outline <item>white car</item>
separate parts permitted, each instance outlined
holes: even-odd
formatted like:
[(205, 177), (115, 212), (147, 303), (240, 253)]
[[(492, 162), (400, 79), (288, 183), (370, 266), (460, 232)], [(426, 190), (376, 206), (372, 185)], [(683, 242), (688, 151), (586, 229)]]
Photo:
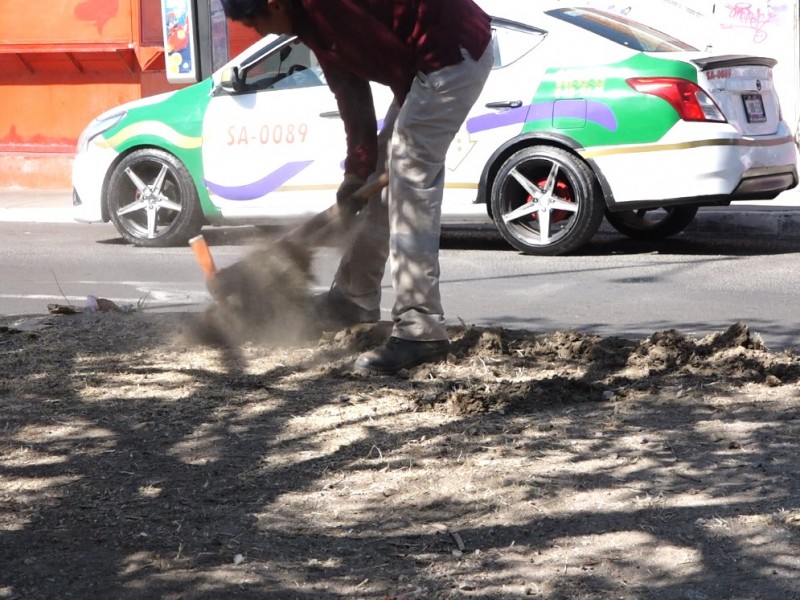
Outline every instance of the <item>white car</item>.
[[(679, 232), (691, 222), (699, 206), (749, 199), (770, 199), (797, 185), (796, 150), (792, 132), (783, 120), (772, 77), (773, 59), (753, 56), (710, 55), (644, 25), (594, 9), (561, 6), (543, 10), (534, 3), (487, 3), (497, 9), (493, 17), (494, 68), (484, 89), (448, 152), (443, 223), (493, 221), (506, 240), (523, 254), (554, 255), (577, 250), (594, 235), (604, 216), (621, 232), (632, 237), (660, 238)], [(312, 51), (294, 38), (272, 36), (259, 41), (206, 80), (187, 88), (116, 107), (95, 119), (81, 135), (73, 173), (75, 220), (89, 222), (112, 221), (126, 241), (143, 246), (181, 245), (207, 225), (275, 223), (316, 213), (331, 205), (342, 176), (345, 141), (337, 106)], [(387, 87), (373, 86), (377, 115), (383, 115), (391, 97)]]

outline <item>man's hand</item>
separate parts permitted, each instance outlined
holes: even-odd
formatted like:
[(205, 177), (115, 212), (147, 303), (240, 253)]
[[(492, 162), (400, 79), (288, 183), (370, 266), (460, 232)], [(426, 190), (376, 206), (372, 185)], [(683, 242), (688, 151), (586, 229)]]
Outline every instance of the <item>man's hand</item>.
[(359, 177), (352, 174), (346, 174), (338, 190), (336, 196), (337, 203), (342, 211), (351, 215), (356, 214), (363, 206), (366, 199), (354, 199), (353, 196), (359, 189), (365, 185), (365, 181)]

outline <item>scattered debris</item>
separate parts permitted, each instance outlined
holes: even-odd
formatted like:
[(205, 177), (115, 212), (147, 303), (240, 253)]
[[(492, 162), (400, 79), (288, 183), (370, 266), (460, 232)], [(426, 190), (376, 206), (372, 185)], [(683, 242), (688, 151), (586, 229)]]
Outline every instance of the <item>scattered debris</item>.
[(70, 315), (77, 314), (83, 312), (81, 308), (75, 306), (70, 304), (66, 305), (52, 303), (47, 305), (47, 310), (52, 314)]
[(122, 312), (121, 308), (114, 302), (105, 298), (100, 298), (93, 295), (88, 295), (86, 301), (84, 310), (88, 312)]
[(0, 325), (0, 333), (8, 333), (12, 334), (21, 333), (38, 333), (53, 326), (52, 321), (36, 317), (32, 318), (25, 318), (21, 320), (13, 321), (5, 325)]

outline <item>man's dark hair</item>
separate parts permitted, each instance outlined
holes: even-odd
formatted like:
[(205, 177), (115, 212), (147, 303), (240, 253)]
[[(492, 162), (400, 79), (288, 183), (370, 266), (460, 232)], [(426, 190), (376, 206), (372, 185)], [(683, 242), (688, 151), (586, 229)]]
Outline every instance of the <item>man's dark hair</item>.
[(227, 17), (234, 21), (240, 21), (245, 19), (252, 18), (263, 12), (267, 13), (267, 7), (266, 0), (221, 0), (222, 7)]

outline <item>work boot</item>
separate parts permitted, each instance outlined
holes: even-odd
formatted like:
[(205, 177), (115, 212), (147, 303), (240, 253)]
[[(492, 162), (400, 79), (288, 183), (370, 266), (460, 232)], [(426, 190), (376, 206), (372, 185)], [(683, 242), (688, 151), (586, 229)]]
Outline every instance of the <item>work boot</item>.
[(392, 336), (380, 348), (361, 354), (357, 359), (354, 366), (356, 371), (367, 374), (392, 375), (403, 369), (406, 369), (426, 363), (445, 360), (449, 352), (450, 344), (449, 340), (425, 341), (407, 340)]
[(380, 309), (367, 310), (348, 300), (335, 287), (329, 291), (314, 296), (311, 300), (312, 309), (316, 318), (323, 324), (323, 328), (342, 328), (362, 323), (375, 323), (379, 321), (380, 315)]

